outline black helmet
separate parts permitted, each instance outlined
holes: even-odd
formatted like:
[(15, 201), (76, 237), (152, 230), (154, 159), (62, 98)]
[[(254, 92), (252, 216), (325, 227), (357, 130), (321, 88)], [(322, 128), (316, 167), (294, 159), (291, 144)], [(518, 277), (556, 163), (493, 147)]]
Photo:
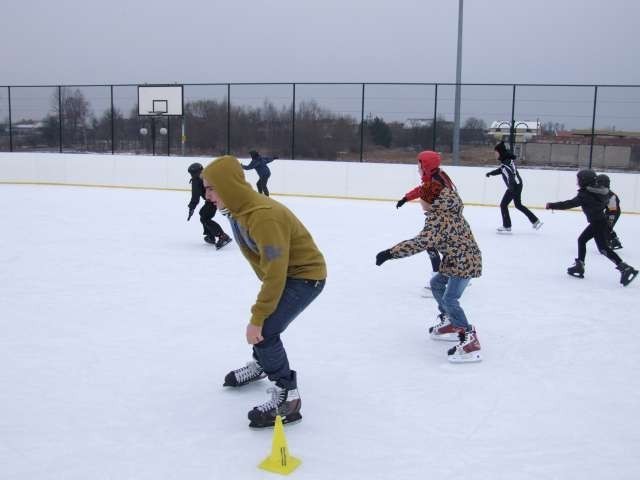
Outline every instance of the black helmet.
[(254, 150), (250, 150), (249, 153), (249, 155), (253, 158), (258, 157), (259, 155), (258, 151)]
[(578, 183), (579, 187), (584, 188), (582, 187), (593, 186), (596, 182), (597, 175), (595, 171), (588, 169), (585, 169), (578, 171), (577, 175)]
[(610, 188), (610, 179), (608, 175), (604, 174), (598, 174), (596, 178), (596, 183), (601, 186), (608, 188)]
[(202, 172), (203, 168), (202, 164), (198, 163), (192, 163), (188, 168), (188, 173), (189, 173), (193, 176), (198, 175)]

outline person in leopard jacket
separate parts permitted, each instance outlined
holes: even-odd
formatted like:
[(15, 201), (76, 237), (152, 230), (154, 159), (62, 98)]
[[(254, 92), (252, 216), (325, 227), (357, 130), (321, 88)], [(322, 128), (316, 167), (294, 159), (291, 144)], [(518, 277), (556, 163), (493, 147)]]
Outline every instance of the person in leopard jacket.
[(416, 237), (399, 243), (391, 248), (377, 253), (375, 264), (379, 266), (388, 260), (411, 256), (430, 248), (436, 248), (443, 256), (439, 271), (431, 280), (431, 288), (440, 312), (438, 323), (428, 330), (434, 340), (459, 340), (459, 344), (448, 351), (448, 359), (452, 362), (473, 362), (480, 361), (480, 346), (475, 329), (468, 321), (459, 301), (471, 278), (481, 277), (482, 271), (482, 256), (470, 227), (463, 215), (464, 204), (455, 190), (445, 187), (440, 191), (431, 204), (424, 205), (428, 211), (429, 219), (423, 231)]

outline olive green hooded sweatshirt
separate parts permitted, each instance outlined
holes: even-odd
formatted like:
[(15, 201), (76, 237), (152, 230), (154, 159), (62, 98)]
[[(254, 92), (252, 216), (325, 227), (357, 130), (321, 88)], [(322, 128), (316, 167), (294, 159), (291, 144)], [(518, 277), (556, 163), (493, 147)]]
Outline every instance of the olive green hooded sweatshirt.
[(314, 280), (324, 280), (327, 274), (324, 258), (308, 231), (292, 212), (283, 205), (272, 199), (256, 192), (246, 180), (240, 162), (234, 156), (224, 156), (214, 160), (204, 169), (202, 176), (215, 190), (230, 213), (230, 221), (234, 236), (242, 252), (262, 282), (262, 286), (252, 310), (250, 323), (261, 327), (267, 317), (274, 312), (282, 295), (287, 277)]

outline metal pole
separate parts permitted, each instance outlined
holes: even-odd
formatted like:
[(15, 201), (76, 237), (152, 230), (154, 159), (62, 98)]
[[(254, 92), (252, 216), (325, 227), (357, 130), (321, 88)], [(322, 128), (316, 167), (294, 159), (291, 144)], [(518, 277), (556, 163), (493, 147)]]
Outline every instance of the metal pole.
[(432, 150), (435, 151), (436, 149), (436, 145), (437, 117), (438, 94), (438, 84), (435, 85), (434, 106), (434, 110), (432, 126)]
[(152, 116), (151, 119), (152, 140), (152, 155), (155, 156), (155, 149), (156, 137), (155, 120), (155, 116)]
[(166, 134), (167, 140), (167, 156), (170, 156), (170, 148), (171, 142), (170, 144), (171, 136), (171, 117), (167, 115), (167, 136)]
[(361, 112), (360, 138), (360, 162), (363, 162), (364, 134), (364, 117), (365, 95), (365, 85), (363, 82), (362, 87)]
[(515, 106), (516, 88), (516, 84), (513, 85), (512, 98), (511, 120), (510, 125), (510, 135), (509, 139), (510, 147), (511, 151), (514, 152), (515, 134)]
[(184, 114), (181, 118), (181, 155), (185, 157), (186, 137), (185, 131), (186, 125), (185, 127), (186, 122)]
[(115, 152), (115, 127), (114, 102), (113, 89), (113, 85), (111, 85), (110, 88), (110, 92), (111, 114), (111, 150), (112, 156)]
[(598, 87), (597, 84), (594, 88), (594, 96), (593, 113), (592, 120), (591, 135), (591, 139), (589, 159), (589, 169), (593, 168), (592, 167), (593, 151), (595, 135), (595, 128), (596, 112), (598, 92)]
[(58, 85), (59, 107), (59, 152), (62, 153), (63, 136), (63, 132), (62, 130), (63, 126), (62, 105), (62, 87)]
[(225, 153), (230, 154), (231, 132), (230, 130), (231, 126), (230, 116), (231, 114), (230, 91), (231, 85), (227, 83), (227, 148)]
[(455, 165), (459, 163), (460, 139), (460, 114), (461, 80), (462, 58), (462, 42), (463, 20), (463, 0), (459, 0), (458, 29), (457, 57), (456, 74), (455, 106), (454, 117), (453, 146), (453, 164)]
[(291, 160), (295, 159), (295, 120), (296, 112), (295, 108), (296, 104), (296, 85), (294, 82), (292, 85), (292, 121), (291, 144)]
[(9, 86), (7, 87), (8, 91), (8, 110), (9, 136), (9, 140), (10, 152), (13, 152), (13, 141), (12, 122), (12, 118), (11, 97), (11, 87)]

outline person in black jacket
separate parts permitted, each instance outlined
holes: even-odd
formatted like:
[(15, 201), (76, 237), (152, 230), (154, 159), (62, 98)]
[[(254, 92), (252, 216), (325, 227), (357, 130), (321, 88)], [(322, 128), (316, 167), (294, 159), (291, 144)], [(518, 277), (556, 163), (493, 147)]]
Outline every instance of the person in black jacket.
[(205, 200), (204, 204), (199, 211), (200, 221), (203, 226), (204, 241), (214, 245), (219, 249), (231, 242), (231, 238), (224, 232), (219, 224), (213, 220), (217, 210), (216, 205), (212, 202), (208, 201), (205, 196), (205, 189), (203, 181), (200, 177), (204, 167), (199, 163), (193, 163), (188, 168), (188, 172), (191, 176), (190, 180), (192, 193), (191, 200), (188, 205), (189, 211), (187, 221), (190, 220), (201, 198)]
[(259, 179), (256, 185), (258, 192), (263, 194), (269, 197), (269, 192), (267, 186), (267, 182), (271, 174), (270, 170), (267, 164), (279, 158), (277, 156), (269, 157), (263, 157), (256, 150), (251, 150), (249, 153), (252, 159), (249, 165), (242, 165), (243, 170), (248, 170), (255, 169), (259, 177)]
[(598, 175), (596, 180), (598, 184), (608, 189), (609, 189), (605, 211), (609, 228), (610, 240), (610, 247), (614, 250), (621, 249), (623, 248), (618, 236), (614, 230), (614, 227), (618, 220), (621, 214), (620, 203), (619, 197), (610, 189), (610, 177), (604, 174)]
[(503, 226), (496, 229), (500, 233), (510, 233), (512, 224), (509, 213), (508, 206), (513, 199), (515, 207), (520, 211), (527, 216), (534, 229), (539, 229), (543, 223), (525, 206), (521, 202), (521, 196), (523, 188), (523, 183), (515, 164), (514, 161), (516, 157), (506, 147), (503, 140), (494, 147), (497, 157), (501, 164), (498, 168), (490, 172), (486, 173), (486, 177), (494, 176), (501, 174), (506, 185), (507, 189), (502, 199), (500, 204)]
[(567, 269), (568, 274), (580, 278), (584, 278), (584, 263), (586, 255), (586, 245), (589, 240), (594, 239), (600, 252), (612, 261), (621, 273), (620, 283), (624, 286), (628, 285), (638, 274), (637, 270), (623, 262), (621, 258), (609, 247), (608, 223), (604, 213), (607, 200), (608, 189), (596, 184), (596, 173), (592, 170), (580, 170), (577, 175), (578, 193), (573, 199), (545, 204), (547, 209), (562, 210), (581, 207), (589, 223), (578, 239), (578, 256), (575, 260), (575, 264)]

